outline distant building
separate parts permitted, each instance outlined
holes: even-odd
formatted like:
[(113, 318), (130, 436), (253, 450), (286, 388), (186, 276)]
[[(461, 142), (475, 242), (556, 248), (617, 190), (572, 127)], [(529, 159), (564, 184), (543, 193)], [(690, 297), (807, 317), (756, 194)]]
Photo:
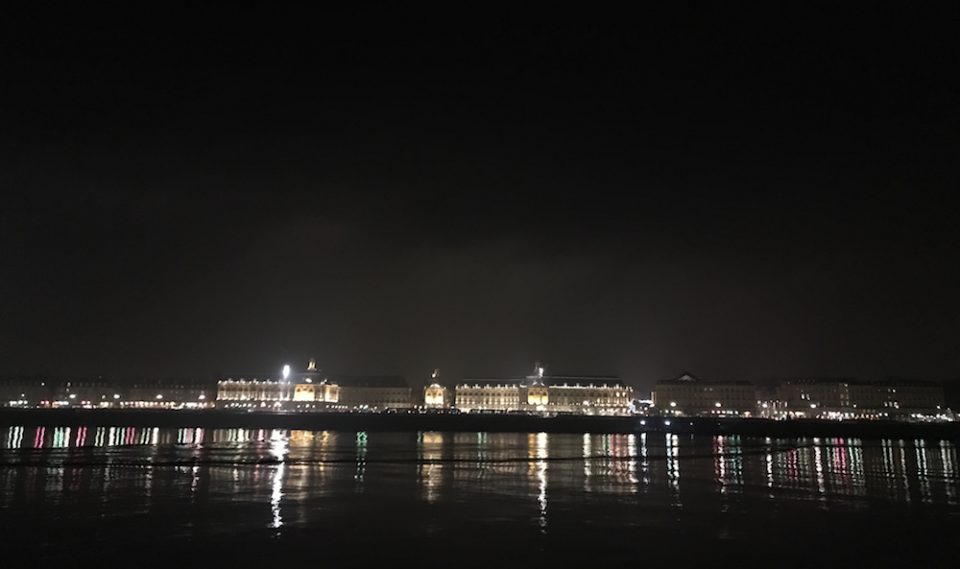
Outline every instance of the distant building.
[(339, 396), (338, 403), (350, 409), (367, 409), (374, 410), (397, 409), (408, 409), (414, 406), (412, 390), (402, 376), (351, 376), (341, 375), (331, 377), (328, 381), (339, 387)]
[(115, 395), (120, 394), (122, 388), (112, 383), (98, 380), (94, 381), (79, 381), (69, 380), (57, 382), (53, 387), (51, 406), (58, 407), (68, 406), (73, 407), (105, 407), (114, 406), (117, 399)]
[(315, 362), (311, 359), (306, 371), (294, 373), (286, 367), (281, 377), (258, 374), (247, 374), (220, 380), (217, 385), (216, 405), (226, 408), (278, 408), (296, 410), (379, 410), (412, 408), (414, 404), (411, 390), (404, 378), (397, 376), (327, 376), (317, 369)]
[(232, 408), (277, 407), (288, 406), (288, 402), (308, 403), (312, 405), (318, 403), (335, 403), (339, 396), (333, 386), (325, 382), (323, 376), (316, 368), (315, 360), (308, 361), (307, 371), (300, 373), (293, 373), (287, 365), (279, 375), (267, 374), (242, 374), (222, 379), (217, 384), (216, 401), (218, 406)]
[(0, 404), (7, 406), (70, 408), (199, 408), (212, 406), (215, 393), (212, 385), (188, 382), (168, 381), (142, 382), (131, 385), (99, 380), (52, 380), (0, 382)]
[(885, 418), (914, 419), (946, 417), (947, 413), (942, 385), (933, 382), (911, 381), (867, 381), (845, 378), (816, 378), (812, 379), (795, 379), (781, 382), (776, 390), (775, 417), (819, 418), (836, 419), (881, 419)]
[(467, 379), (455, 387), (455, 407), (464, 412), (517, 412), (572, 413), (594, 415), (618, 415), (629, 414), (634, 392), (614, 376), (553, 375), (545, 375), (543, 368), (537, 365), (533, 375), (515, 379)]
[(430, 378), (430, 383), (424, 389), (424, 407), (430, 409), (442, 409), (450, 406), (450, 403), (447, 388), (439, 383), (439, 370), (434, 370)]
[(502, 412), (527, 410), (527, 404), (521, 405), (521, 391), (526, 387), (521, 380), (486, 380), (468, 379), (455, 387), (455, 407), (463, 412), (486, 411)]
[(0, 407), (25, 407), (48, 406), (53, 396), (53, 387), (49, 381), (36, 379), (30, 380), (11, 379), (0, 381)]
[(145, 408), (205, 408), (214, 406), (215, 392), (211, 384), (175, 381), (138, 382), (126, 390), (117, 390), (113, 397), (120, 407)]
[(757, 406), (757, 396), (755, 387), (750, 382), (738, 381), (704, 381), (689, 373), (684, 373), (676, 378), (657, 382), (653, 394), (653, 403), (658, 412), (665, 415), (750, 416), (755, 413)]

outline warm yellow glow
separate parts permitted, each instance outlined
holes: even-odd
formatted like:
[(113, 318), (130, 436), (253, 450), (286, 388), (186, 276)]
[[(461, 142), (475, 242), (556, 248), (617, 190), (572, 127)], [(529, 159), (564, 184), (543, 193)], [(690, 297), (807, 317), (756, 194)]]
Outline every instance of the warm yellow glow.
[(445, 404), (446, 394), (446, 388), (436, 383), (434, 383), (425, 388), (424, 394), (424, 402), (427, 407), (441, 407)]
[(296, 384), (293, 396), (293, 401), (316, 401), (316, 396), (314, 384), (303, 383), (305, 384)]

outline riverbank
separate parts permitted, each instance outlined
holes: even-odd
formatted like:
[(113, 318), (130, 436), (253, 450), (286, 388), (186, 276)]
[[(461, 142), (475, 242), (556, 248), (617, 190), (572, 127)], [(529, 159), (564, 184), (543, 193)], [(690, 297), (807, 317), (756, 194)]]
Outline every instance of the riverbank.
[(207, 410), (21, 409), (0, 409), (0, 426), (89, 426), (243, 428), (363, 431), (531, 432), (566, 433), (636, 433), (640, 432), (717, 435), (732, 435), (782, 437), (808, 436), (829, 437), (960, 439), (960, 423), (909, 423), (886, 421), (773, 420), (728, 418), (692, 418), (569, 416), (545, 417), (527, 415), (403, 413), (286, 413)]

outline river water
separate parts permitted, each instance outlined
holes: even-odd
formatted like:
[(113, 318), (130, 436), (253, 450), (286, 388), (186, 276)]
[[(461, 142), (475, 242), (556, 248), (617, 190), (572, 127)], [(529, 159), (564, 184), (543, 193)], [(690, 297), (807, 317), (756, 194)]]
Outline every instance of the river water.
[(613, 563), (654, 564), (661, 566), (779, 566), (792, 567), (960, 565), (960, 466), (956, 444), (938, 440), (778, 439), (653, 434), (439, 433), (324, 432), (275, 430), (10, 427), (0, 430), (0, 528), (7, 567), (75, 566), (92, 562), (100, 566), (258, 567), (302, 564), (343, 567), (390, 566), (463, 567), (600, 566)]

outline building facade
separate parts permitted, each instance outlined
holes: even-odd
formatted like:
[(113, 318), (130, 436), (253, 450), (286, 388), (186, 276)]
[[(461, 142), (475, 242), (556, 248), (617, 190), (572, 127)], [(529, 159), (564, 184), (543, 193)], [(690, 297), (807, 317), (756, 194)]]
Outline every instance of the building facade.
[(462, 412), (522, 412), (556, 414), (621, 415), (630, 413), (633, 396), (633, 389), (623, 384), (618, 378), (610, 376), (545, 375), (542, 367), (536, 366), (535, 374), (524, 378), (492, 380), (488, 379), (467, 379), (455, 387), (455, 406)]
[(289, 401), (293, 399), (295, 384), (271, 378), (239, 377), (219, 380), (217, 386), (217, 402), (245, 403), (243, 406), (251, 406), (255, 403), (272, 403)]
[(751, 383), (740, 381), (704, 381), (688, 373), (684, 373), (676, 378), (657, 382), (653, 394), (653, 405), (657, 412), (664, 415), (707, 416), (750, 416), (755, 413), (757, 406), (757, 395), (755, 387)]
[(125, 408), (129, 407), (184, 408), (199, 408), (211, 406), (216, 395), (212, 384), (170, 381), (143, 382), (132, 384), (100, 380), (41, 380), (37, 381), (22, 381), (0, 382), (0, 402), (4, 406), (69, 408)]
[(211, 384), (172, 381), (174, 382), (148, 382), (135, 384), (123, 392), (119, 392), (113, 396), (120, 407), (147, 408), (204, 408), (213, 406), (216, 392)]
[(509, 412), (525, 410), (521, 405), (521, 388), (523, 387), (519, 381), (499, 380), (465, 380), (462, 384), (458, 384), (455, 388), (455, 406), (462, 412), (479, 412), (483, 411), (498, 412)]
[(243, 376), (222, 379), (218, 382), (216, 399), (218, 407), (247, 409), (268, 408), (307, 411), (332, 411), (409, 409), (414, 406), (412, 392), (405, 379), (399, 376), (328, 376), (318, 371), (312, 359), (306, 371), (294, 373), (288, 370), (280, 377), (247, 374)]
[(54, 394), (54, 387), (49, 381), (40, 379), (23, 380), (17, 379), (0, 381), (0, 407), (28, 407), (49, 406)]
[(424, 389), (424, 407), (428, 409), (440, 409), (447, 408), (450, 404), (448, 397), (448, 391), (446, 387), (435, 382), (428, 385)]
[(414, 407), (412, 390), (402, 376), (334, 376), (328, 380), (339, 387), (339, 396), (337, 402), (349, 409), (373, 410), (408, 409)]
[(779, 384), (776, 390), (776, 401), (772, 406), (775, 410), (772, 416), (779, 418), (869, 419), (906, 419), (945, 418), (947, 414), (943, 386), (937, 383), (917, 381), (863, 381), (841, 378), (819, 378), (815, 379), (797, 379), (785, 381)]

